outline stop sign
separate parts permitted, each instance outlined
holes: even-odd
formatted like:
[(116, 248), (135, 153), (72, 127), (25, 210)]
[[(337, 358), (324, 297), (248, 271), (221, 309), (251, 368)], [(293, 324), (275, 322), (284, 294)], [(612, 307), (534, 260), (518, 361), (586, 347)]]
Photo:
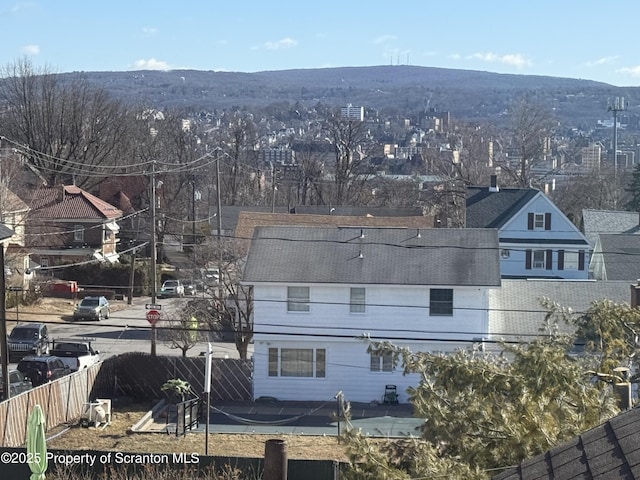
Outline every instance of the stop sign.
[(153, 309), (147, 311), (146, 316), (147, 321), (152, 325), (156, 324), (160, 319), (160, 312), (157, 310), (153, 310)]

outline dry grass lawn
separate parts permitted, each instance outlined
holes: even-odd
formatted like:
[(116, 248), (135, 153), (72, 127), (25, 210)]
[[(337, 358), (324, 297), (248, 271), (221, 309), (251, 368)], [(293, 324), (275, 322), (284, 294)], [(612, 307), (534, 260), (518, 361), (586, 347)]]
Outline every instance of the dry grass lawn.
[[(147, 412), (147, 406), (130, 406), (125, 410), (115, 411), (111, 424), (103, 430), (76, 426), (48, 442), (48, 447), (52, 449), (78, 450), (89, 449), (104, 451), (138, 452), (147, 453), (196, 453), (204, 456), (205, 438), (203, 433), (190, 433), (183, 437), (161, 433), (130, 433), (129, 429)], [(209, 454), (216, 456), (247, 457), (264, 457), (265, 441), (276, 438), (286, 440), (289, 459), (322, 459), (348, 461), (344, 448), (335, 436), (223, 434), (209, 434)]]

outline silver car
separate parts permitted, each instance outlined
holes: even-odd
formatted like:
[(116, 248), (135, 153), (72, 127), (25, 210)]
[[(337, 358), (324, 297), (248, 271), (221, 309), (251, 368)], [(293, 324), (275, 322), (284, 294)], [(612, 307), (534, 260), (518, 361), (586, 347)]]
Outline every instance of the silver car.
[(77, 305), (73, 315), (73, 320), (99, 320), (108, 319), (110, 315), (110, 306), (108, 300), (103, 296), (87, 296)]
[(185, 291), (184, 286), (180, 280), (166, 280), (162, 285), (160, 290), (157, 295), (157, 298), (182, 297), (185, 295)]

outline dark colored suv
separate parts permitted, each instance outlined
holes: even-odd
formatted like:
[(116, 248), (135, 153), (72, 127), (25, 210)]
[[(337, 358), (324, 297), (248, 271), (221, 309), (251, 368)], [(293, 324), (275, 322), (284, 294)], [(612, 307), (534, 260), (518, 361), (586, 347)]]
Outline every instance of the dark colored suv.
[(28, 356), (23, 358), (18, 364), (17, 368), (23, 375), (31, 380), (33, 387), (39, 386), (67, 375), (73, 372), (70, 368), (65, 365), (59, 357), (48, 355), (44, 356)]
[(43, 355), (49, 353), (49, 338), (46, 324), (39, 323), (30, 323), (15, 326), (12, 330), (8, 338), (8, 349), (10, 361), (13, 362), (18, 360), (26, 355)]

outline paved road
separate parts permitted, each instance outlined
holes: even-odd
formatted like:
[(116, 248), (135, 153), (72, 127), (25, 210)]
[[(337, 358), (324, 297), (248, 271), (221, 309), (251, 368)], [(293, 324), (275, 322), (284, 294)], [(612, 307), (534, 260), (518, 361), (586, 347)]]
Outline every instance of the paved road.
[[(49, 324), (49, 330), (51, 338), (78, 338), (87, 337), (92, 339), (94, 347), (100, 351), (102, 359), (129, 352), (142, 352), (149, 353), (151, 349), (151, 328), (146, 319), (146, 305), (150, 303), (150, 297), (136, 297), (132, 305), (125, 305), (124, 309), (112, 312), (110, 319), (97, 322), (73, 322), (66, 316), (61, 318), (66, 320), (60, 323)], [(214, 357), (221, 358), (239, 358), (238, 353), (233, 343), (221, 342), (212, 343)], [(162, 305), (162, 314), (167, 317), (175, 315), (188, 299), (165, 299), (155, 302)], [(171, 347), (168, 342), (158, 340), (156, 350), (158, 355), (181, 355), (181, 351)], [(208, 349), (205, 342), (197, 345), (188, 351), (187, 356), (197, 356)], [(252, 345), (248, 354), (252, 355)]]

